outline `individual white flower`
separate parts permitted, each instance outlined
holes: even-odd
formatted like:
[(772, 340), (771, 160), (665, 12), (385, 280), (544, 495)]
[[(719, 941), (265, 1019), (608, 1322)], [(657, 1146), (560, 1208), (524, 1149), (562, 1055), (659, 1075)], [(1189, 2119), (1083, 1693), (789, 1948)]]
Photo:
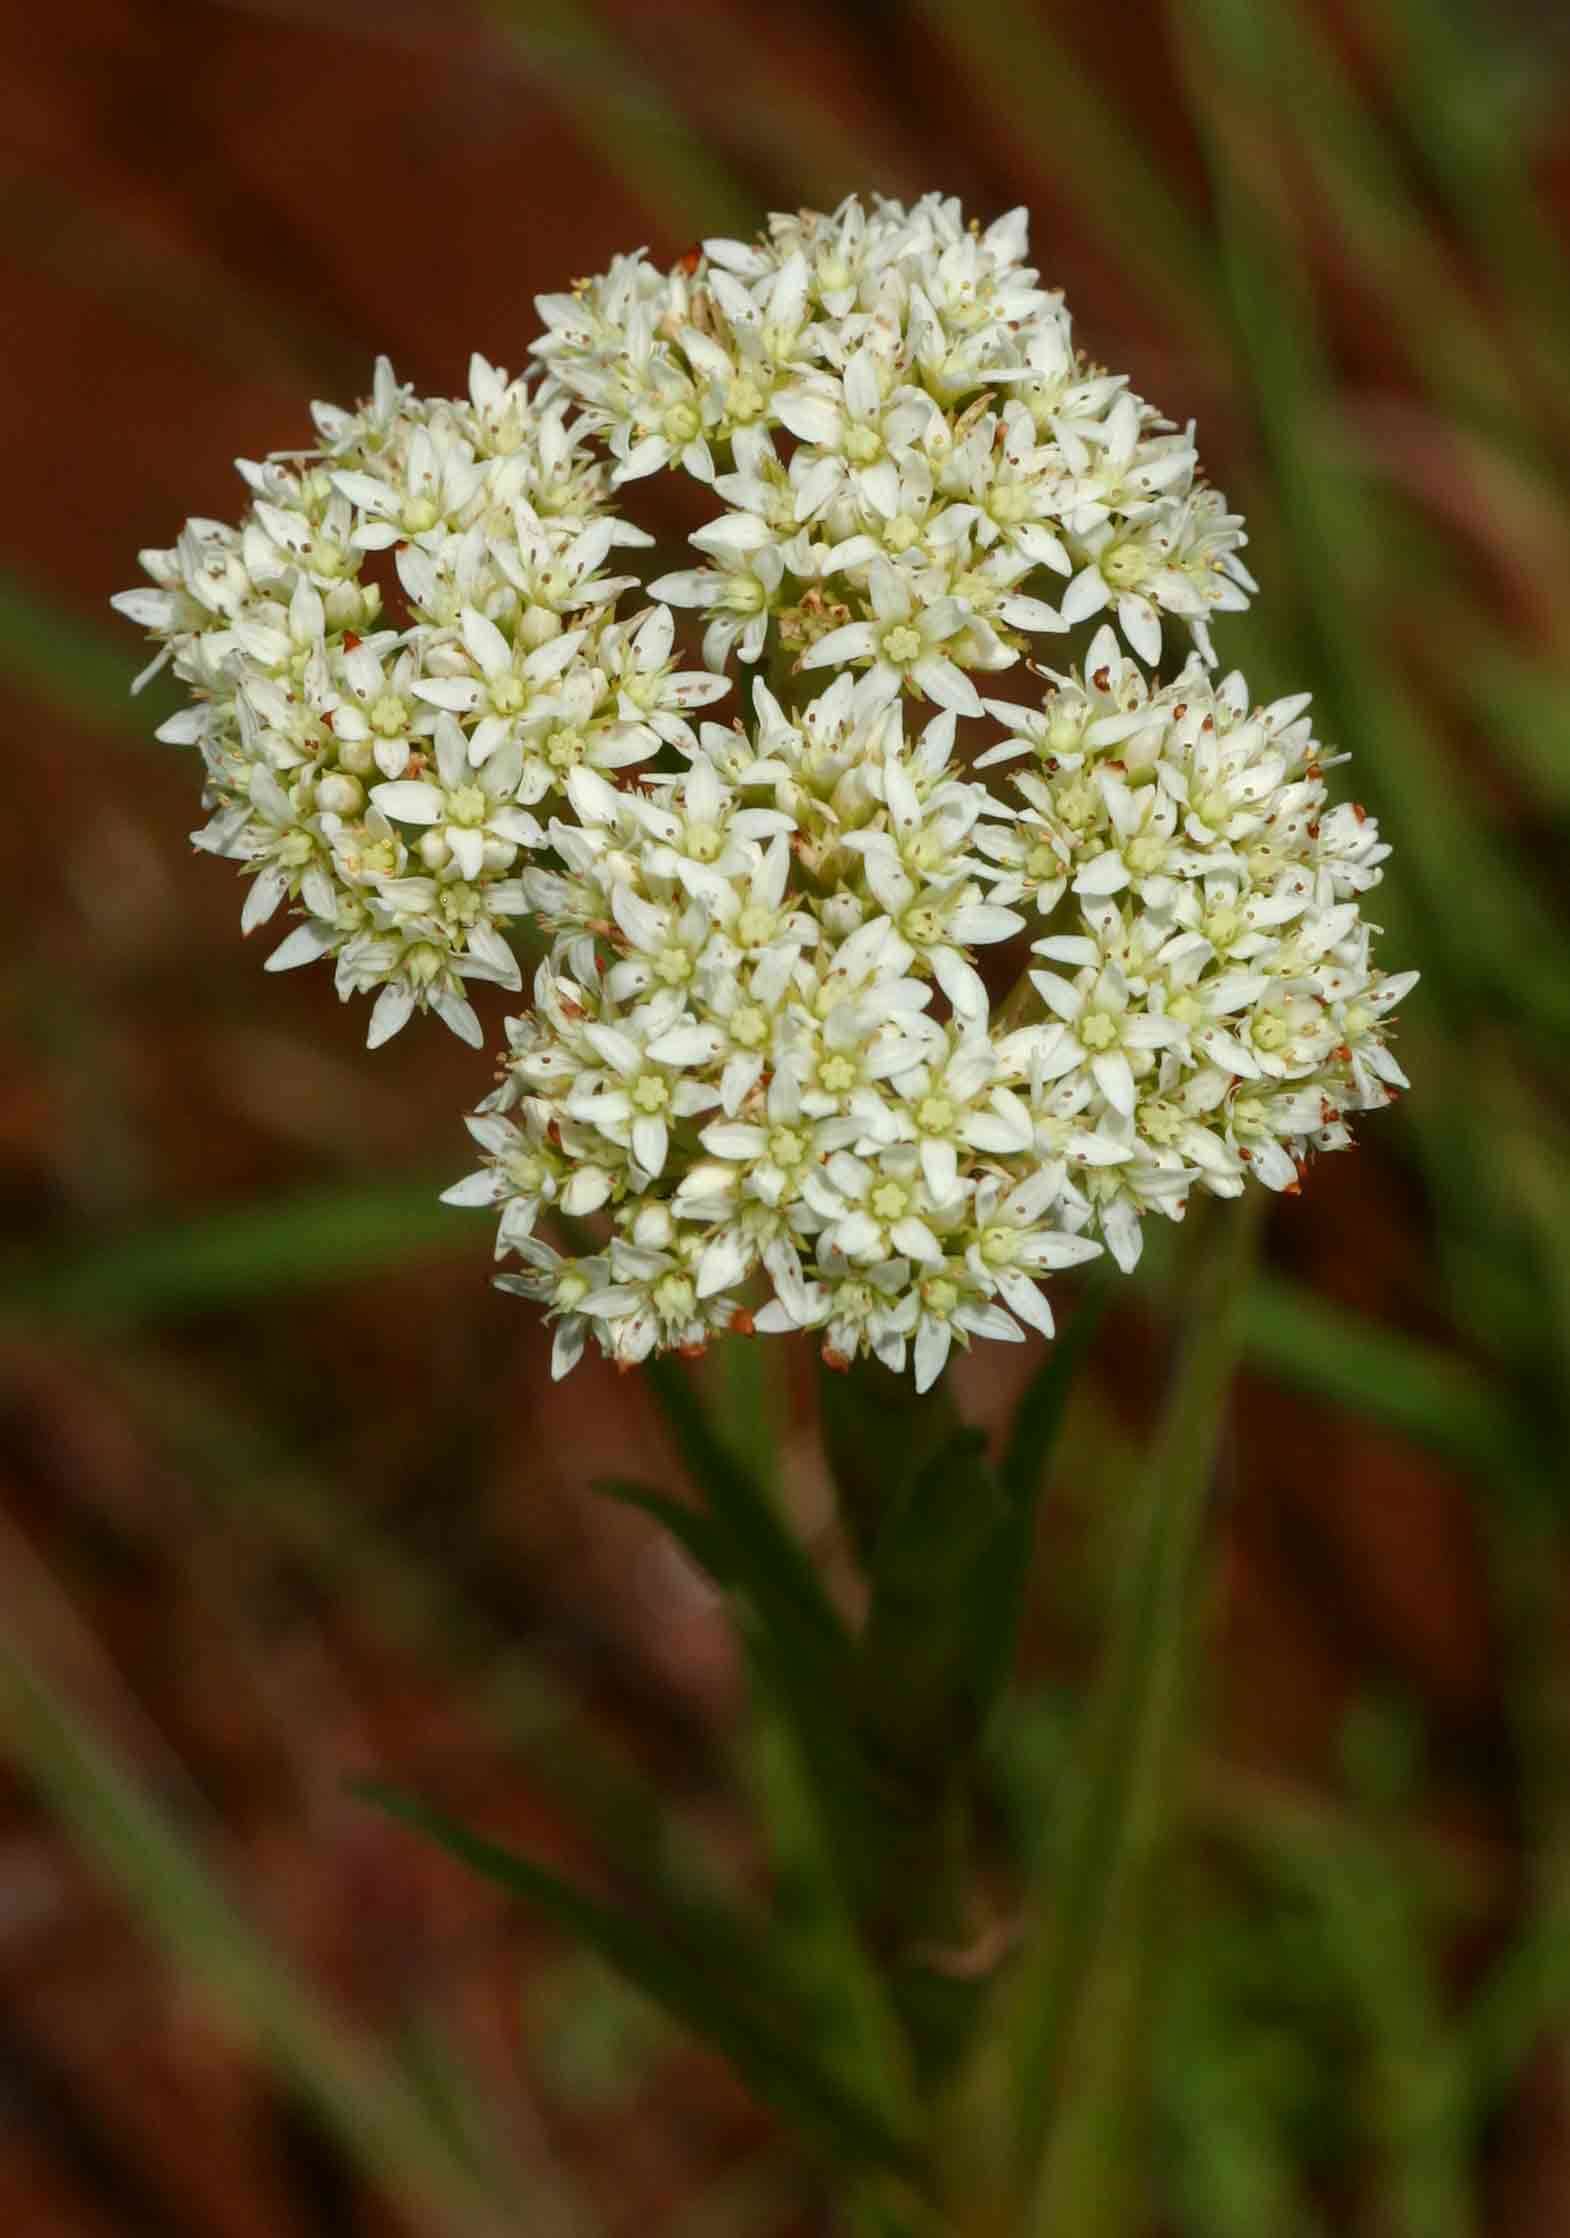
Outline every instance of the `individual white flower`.
[(872, 616), (836, 627), (807, 648), (798, 665), (807, 670), (825, 666), (867, 665), (869, 690), (878, 700), (891, 701), (906, 689), (960, 714), (977, 716), (983, 707), (973, 683), (951, 656), (975, 625), (975, 618), (962, 602), (948, 595), (923, 604), (918, 587), (886, 562), (873, 562), (866, 569), (866, 585)]
[(772, 610), (785, 578), (785, 556), (766, 523), (753, 514), (731, 514), (695, 533), (691, 541), (715, 560), (714, 567), (670, 573), (651, 584), (652, 594), (675, 605), (699, 608), (710, 615), (702, 644), (706, 666), (721, 671), (733, 650), (744, 663), (753, 664), (762, 656)]
[(585, 1059), (563, 1103), (567, 1114), (617, 1144), (628, 1146), (635, 1166), (648, 1181), (658, 1180), (666, 1165), (673, 1123), (712, 1109), (719, 1100), (718, 1090), (696, 1076), (716, 1053), (717, 1031), (696, 1021), (676, 992), (656, 996), (613, 1021), (589, 1019), (580, 1028)]
[(891, 518), (898, 508), (899, 461), (922, 442), (932, 426), (937, 407), (917, 386), (897, 382), (897, 368), (867, 340), (848, 354), (837, 379), (825, 373), (813, 373), (775, 395), (774, 409), (782, 423), (802, 444), (790, 471), (796, 487), (796, 515), (799, 522), (813, 518), (844, 493), (867, 515)]
[(555, 1323), (551, 1365), (553, 1378), (560, 1379), (579, 1362), (593, 1323), (584, 1309), (588, 1298), (602, 1296), (609, 1281), (608, 1263), (602, 1255), (567, 1259), (537, 1237), (521, 1237), (514, 1248), (534, 1271), (523, 1275), (509, 1271), (492, 1277), (495, 1286), (547, 1307), (547, 1320)]
[(1043, 1217), (1064, 1185), (1064, 1167), (1045, 1164), (1010, 1186), (1003, 1176), (990, 1173), (979, 1183), (969, 1211), (965, 1266), (977, 1285), (1001, 1298), (1003, 1305), (1023, 1321), (1050, 1337), (1055, 1331), (1050, 1307), (1037, 1282), (1041, 1276), (1085, 1262), (1097, 1255), (1098, 1246), (1088, 1238), (1045, 1224)]
[(452, 716), (440, 716), (435, 727), (435, 775), (384, 782), (371, 789), (371, 803), (393, 823), (422, 827), (418, 848), (420, 858), (428, 870), (439, 871), (452, 862), (465, 880), (477, 880), (485, 869), (501, 873), (511, 868), (520, 847), (538, 845), (544, 836), (534, 817), (513, 803), (522, 763), (522, 748), (516, 740), (489, 756), (479, 769), (472, 767), (467, 738)]

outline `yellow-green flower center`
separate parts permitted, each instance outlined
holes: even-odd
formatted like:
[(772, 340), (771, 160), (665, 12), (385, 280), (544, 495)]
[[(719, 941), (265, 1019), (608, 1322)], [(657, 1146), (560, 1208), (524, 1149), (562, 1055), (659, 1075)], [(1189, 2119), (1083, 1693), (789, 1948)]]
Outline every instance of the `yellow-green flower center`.
[(882, 1222), (891, 1223), (900, 1220), (909, 1208), (910, 1194), (904, 1185), (894, 1180), (884, 1180), (871, 1191), (870, 1206), (875, 1217)]

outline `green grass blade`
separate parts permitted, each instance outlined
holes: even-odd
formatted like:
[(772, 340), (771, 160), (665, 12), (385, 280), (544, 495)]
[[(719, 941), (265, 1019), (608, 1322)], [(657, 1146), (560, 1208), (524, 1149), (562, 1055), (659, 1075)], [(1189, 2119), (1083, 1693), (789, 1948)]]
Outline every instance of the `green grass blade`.
[(902, 2136), (919, 2136), (910, 2047), (855, 1916), (854, 1895), (823, 1811), (821, 1788), (790, 1707), (765, 1667), (755, 1663), (753, 1710), (747, 1755), (752, 1782), (767, 1833), (771, 1884), (770, 1952), (809, 2011), (813, 2037), (827, 2063)]
[(643, 208), (652, 209), (676, 230), (751, 234), (762, 219), (746, 189), (713, 154), (701, 133), (624, 55), (587, 0), (488, 0), (488, 12), (545, 92), (559, 104), (605, 171)]
[[(1212, 170), (1225, 268), (1259, 412), (1297, 547), (1307, 601), (1331, 683), (1330, 698), (1377, 789), (1378, 803), (1398, 844), (1402, 877), (1424, 904), (1424, 938), (1445, 979), (1484, 1012), (1506, 999), (1561, 1043), (1570, 1040), (1570, 986), (1556, 966), (1559, 927), (1536, 893), (1530, 873), (1478, 819), (1463, 793), (1445, 776), (1444, 755), (1380, 636), (1377, 521), (1346, 461), (1326, 438), (1335, 423), (1331, 382), (1298, 240), (1272, 214), (1264, 183), (1243, 166), (1259, 162), (1255, 136), (1243, 137), (1235, 122), (1259, 107), (1253, 51), (1266, 32), (1238, 0), (1206, 0), (1183, 20), (1189, 36), (1193, 112)], [(1451, 906), (1461, 888), (1468, 896), (1464, 914)]]
[(1084, 69), (1041, 11), (1018, 0), (923, 0), (922, 11), (949, 49), (955, 68), (972, 80), (994, 114), (1017, 133), (1032, 162), (1050, 168), (1055, 186), (1082, 206), (1084, 217), (1104, 236), (1151, 300), (1164, 304), (1188, 339), (1204, 339), (1207, 316), (1215, 297), (1214, 265), (1202, 229), (1093, 75)]
[(443, 1178), (393, 1180), (362, 1185), (326, 1184), (108, 1240), (63, 1258), (11, 1260), (0, 1288), (0, 1311), (11, 1317), (104, 1327), (145, 1325), (277, 1299), (324, 1283), (359, 1279), (443, 1247), (483, 1262), (489, 1241), (438, 1200)]
[[(1538, 357), (1544, 375), (1562, 384), (1570, 351), (1570, 265), (1546, 204), (1533, 188), (1521, 126), (1530, 95), (1522, 84), (1511, 98), (1502, 85), (1487, 86), (1485, 74), (1502, 44), (1498, 26), (1485, 21), (1471, 0), (1389, 0), (1371, 15), (1370, 27), (1385, 46), (1389, 85), (1427, 159), (1429, 171), (1492, 282), (1502, 282), (1514, 299), (1513, 343)], [(1541, 92), (1540, 139), (1546, 141), (1553, 128), (1555, 97), (1563, 98), (1564, 64), (1550, 65)], [(1521, 26), (1522, 61), (1531, 35)]]
[(259, 2035), (273, 2059), (292, 2076), (358, 2163), (396, 2200), (414, 2205), (430, 2230), (462, 2238), (509, 2238), (525, 2209), (534, 2228), (566, 2238), (579, 2226), (567, 2202), (541, 2185), (537, 2197), (510, 2201), (489, 2193), (414, 2092), (323, 2005), (225, 1895), (193, 1843), (149, 1796), (115, 1753), (59, 1695), (14, 1637), (0, 1637), (0, 1732), (9, 1753), (77, 1840), (133, 1905), (140, 1923), (213, 2006)]
[[(124, 629), (93, 625), (8, 574), (0, 573), (0, 665), (12, 690), (35, 699), (63, 717), (98, 728), (148, 738), (166, 709), (154, 709), (148, 698), (132, 700), (129, 687), (141, 663), (134, 637)], [(137, 575), (134, 553), (126, 556), (126, 584)]]
[(997, 1477), (1003, 1503), (995, 1531), (977, 1566), (970, 1588), (975, 1608), (973, 1682), (979, 1730), (985, 1732), (1013, 1670), (1035, 1543), (1037, 1518), (1063, 1419), (1111, 1294), (1106, 1279), (1092, 1277), (1073, 1318), (1050, 1343), (1041, 1364), (1015, 1408)]
[(1520, 1447), (1520, 1432), (1507, 1401), (1494, 1395), (1473, 1369), (1421, 1341), (1380, 1326), (1278, 1277), (1261, 1273), (1251, 1285), (1246, 1309), (1245, 1354), (1250, 1366), (1272, 1375), (1284, 1384), (1391, 1428), (1463, 1465), (1493, 1477)]

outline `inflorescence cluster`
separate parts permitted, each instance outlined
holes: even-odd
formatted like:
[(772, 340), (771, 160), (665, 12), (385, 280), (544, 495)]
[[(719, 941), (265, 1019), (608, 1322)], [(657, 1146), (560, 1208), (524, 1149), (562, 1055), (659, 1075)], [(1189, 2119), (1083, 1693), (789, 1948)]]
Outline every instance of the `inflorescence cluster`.
[[(1240, 674), (1216, 679), (1210, 622), (1249, 603), (1242, 522), (1200, 475), (1193, 440), (1075, 348), (1065, 307), (1029, 267), (1022, 211), (981, 230), (940, 196), (775, 218), (759, 242), (709, 241), (667, 272), (634, 255), (540, 305), (534, 370), (514, 379), (476, 357), (464, 400), (419, 399), (380, 362), (371, 396), (351, 412), (317, 405), (315, 449), (240, 465), (252, 498), (238, 527), (198, 518), (115, 604), (156, 638), (192, 697), (159, 736), (201, 751), (210, 819), (195, 843), (243, 865), (247, 931), (286, 909), (294, 921), (268, 968), (331, 958), (341, 995), (370, 994), (373, 1046), (425, 1008), (478, 1044), (470, 983), (524, 984), (511, 933), (533, 944), (532, 1004), (509, 1021), (501, 1082), (469, 1123), (485, 1162), (448, 1200), (500, 1206), (501, 1284), (546, 1306), (562, 1374), (592, 1338), (621, 1365), (728, 1330), (816, 1330), (835, 1364), (868, 1352), (930, 1384), (955, 1343), (1053, 1327), (1040, 1278), (1106, 1249), (1131, 1268), (1147, 1211), (1179, 1219), (1190, 1190), (1294, 1189), (1303, 1161), (1405, 1083), (1386, 1041), (1388, 1013), (1413, 980), (1377, 971), (1359, 903), (1388, 851), (1361, 807), (1329, 804), (1305, 696), (1255, 706)], [(715, 516), (691, 538), (702, 564), (644, 582), (622, 568), (651, 538), (616, 510), (629, 484), (675, 468), (712, 490)], [(549, 1216), (594, 1226), (565, 1256), (536, 1232)], [(701, 666), (683, 664), (676, 616), (702, 616)], [(1043, 680), (1027, 698), (988, 696), (1008, 670)], [(741, 669), (746, 717), (709, 717)]]

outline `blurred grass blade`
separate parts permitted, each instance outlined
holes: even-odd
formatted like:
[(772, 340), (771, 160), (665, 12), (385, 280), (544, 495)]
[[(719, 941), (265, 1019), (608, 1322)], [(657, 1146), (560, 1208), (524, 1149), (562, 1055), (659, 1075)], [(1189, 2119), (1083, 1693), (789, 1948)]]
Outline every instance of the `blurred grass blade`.
[(1083, 68), (1042, 11), (1017, 0), (990, 0), (979, 6), (960, 0), (922, 0), (922, 11), (943, 39), (956, 68), (973, 81), (992, 114), (1017, 133), (1028, 161), (1047, 170), (1055, 188), (1080, 206), (1084, 217), (1113, 246), (1129, 273), (1152, 298), (1164, 302), (1188, 343), (1204, 342), (1215, 293), (1214, 264), (1203, 231), (1143, 146), (1140, 135), (1109, 101), (1097, 77)]
[(751, 234), (760, 219), (749, 190), (713, 155), (703, 135), (625, 55), (588, 0), (487, 0), (487, 10), (543, 92), (560, 106), (608, 174), (640, 205), (676, 232)]
[(1021, 1970), (1010, 2041), (1015, 2162), (1022, 2204), (1028, 2204), (1038, 2238), (1092, 2230), (1058, 2199), (1060, 2124), (1078, 2119), (1065, 2092), (1087, 2050), (1097, 1987), (1112, 1980), (1126, 1985), (1148, 1877), (1161, 1840), (1171, 1755), (1178, 1737), (1182, 1665), (1198, 1548), (1231, 1375), (1239, 1352), (1262, 1191), (1215, 1208), (1191, 1246), (1201, 1256), (1185, 1297), (1190, 1336), (1145, 1467), (1133, 1554), (1090, 1721), (1078, 1806), (1063, 1853), (1060, 1884), (1046, 1894), (1051, 1912)]
[(1513, 775), (1533, 792), (1541, 809), (1556, 817), (1570, 816), (1570, 677), (1558, 661), (1535, 657), (1489, 630), (1474, 626), (1470, 653), (1464, 671), (1449, 679), (1463, 699), (1468, 720), (1484, 729), (1493, 749), (1508, 758)]
[(416, 2207), (427, 2229), (463, 2238), (511, 2238), (520, 2212), (543, 2234), (568, 2238), (579, 2225), (565, 2198), (541, 2184), (527, 2201), (490, 2192), (413, 2091), (318, 2000), (225, 1896), (193, 1845), (165, 1816), (108, 1745), (79, 1719), (13, 1638), (0, 1637), (0, 1732), (12, 1757), (84, 1848), (122, 1890), (147, 1930), (217, 2010), (260, 2035), (355, 2158), (395, 2202)]
[(1523, 1433), (1506, 1401), (1495, 1395), (1474, 1368), (1414, 1338), (1375, 1323), (1278, 1276), (1259, 1274), (1251, 1285), (1246, 1318), (1245, 1356), (1250, 1364), (1290, 1387), (1331, 1402), (1407, 1436), (1458, 1463), (1492, 1478), (1521, 1446)]
[[(1522, 128), (1534, 97), (1539, 105), (1540, 140), (1548, 141), (1564, 91), (1564, 64), (1534, 69), (1533, 29), (1524, 20), (1518, 29), (1519, 53), (1512, 65), (1508, 31), (1484, 17), (1472, 0), (1385, 0), (1384, 8), (1371, 12), (1370, 27), (1386, 48), (1388, 84), (1427, 156), (1430, 172), (1493, 283), (1503, 282), (1515, 297), (1511, 342), (1538, 356), (1542, 373), (1562, 386), (1570, 352), (1570, 270), (1545, 199), (1534, 190)], [(1523, 73), (1513, 93), (1502, 81), (1512, 67)]]
[[(1210, 163), (1226, 271), (1260, 416), (1301, 558), (1305, 591), (1332, 678), (1332, 701), (1365, 767), (1375, 775), (1381, 812), (1398, 840), (1403, 876), (1425, 902), (1424, 935), (1449, 980), (1483, 1010), (1507, 1000), (1560, 1042), (1570, 1041), (1570, 985), (1558, 968), (1559, 928), (1535, 891), (1532, 875), (1478, 818), (1466, 795), (1445, 776), (1445, 758), (1384, 640), (1373, 581), (1378, 527), (1347, 462), (1327, 440), (1334, 422), (1327, 362), (1299, 240), (1270, 214), (1277, 197), (1260, 171), (1258, 49), (1269, 36), (1241, 0), (1201, 0), (1180, 19), (1188, 36), (1192, 110)], [(1465, 890), (1466, 912), (1455, 911), (1452, 897)]]
[[(1239, 114), (1239, 135), (1251, 145), (1252, 188), (1261, 212), (1288, 215), (1290, 171), (1280, 164), (1280, 143), (1300, 156), (1356, 258), (1361, 284), (1377, 290), (1391, 337), (1403, 345), (1417, 379), (1461, 419), (1517, 440), (1531, 432), (1521, 413), (1520, 368), (1496, 324), (1460, 279), (1430, 219), (1409, 185), (1395, 142), (1363, 101), (1321, 9), (1288, 0), (1262, 12), (1240, 0), (1199, 0), (1199, 6), (1172, 13), (1181, 37), (1207, 22), (1212, 37), (1225, 41), (1225, 70), (1248, 108)], [(1195, 81), (1189, 102), (1202, 135), (1213, 121), (1201, 114), (1209, 88)], [(1281, 120), (1281, 141), (1259, 128), (1274, 109)], [(1443, 350), (1432, 347), (1436, 328), (1446, 335)]]
[(222, 1515), (224, 1529), (251, 1559), (275, 1560), (281, 1553), (327, 1595), (348, 1599), (381, 1642), (462, 1682), (467, 1706), (494, 1740), (504, 1769), (522, 1760), (550, 1794), (587, 1825), (619, 1876), (673, 1910), (711, 1918), (732, 1907), (730, 1886), (706, 1851), (668, 1810), (651, 1780), (597, 1730), (585, 1707), (482, 1601), (463, 1591), (439, 1564), (370, 1523), (336, 1488), (280, 1445), (230, 1389), (217, 1401), (148, 1349), (121, 1347), (94, 1363), (156, 1452), (198, 1485)]
[(663, 2010), (722, 2055), (756, 2094), (852, 2167), (870, 2163), (899, 2169), (907, 2160), (907, 2145), (877, 2105), (853, 2096), (812, 2050), (796, 2040), (795, 2015), (767, 2008), (755, 1995), (758, 1976), (729, 1965), (717, 1969), (706, 1950), (684, 1948), (669, 1927), (643, 1923), (583, 1893), (548, 1869), (465, 1828), (419, 1799), (373, 1779), (352, 1782), (352, 1792), (425, 1835), (476, 1873), (522, 1898), (575, 1939), (587, 1945)]
[[(129, 687), (142, 662), (136, 635), (122, 626), (117, 635), (111, 624), (94, 625), (61, 605), (40, 597), (33, 589), (8, 574), (0, 573), (0, 664), (13, 691), (33, 697), (60, 715), (95, 726), (151, 739), (154, 728), (168, 710), (160, 703), (155, 708), (146, 696), (133, 701)], [(126, 557), (126, 582), (135, 574), (134, 557)]]
[(489, 1254), (476, 1229), (437, 1201), (451, 1174), (426, 1180), (323, 1185), (95, 1243), (94, 1247), (64, 1258), (9, 1262), (0, 1294), (0, 1307), (10, 1318), (64, 1320), (95, 1326), (144, 1324), (286, 1296), (327, 1282), (348, 1282), (442, 1247), (480, 1261)]

